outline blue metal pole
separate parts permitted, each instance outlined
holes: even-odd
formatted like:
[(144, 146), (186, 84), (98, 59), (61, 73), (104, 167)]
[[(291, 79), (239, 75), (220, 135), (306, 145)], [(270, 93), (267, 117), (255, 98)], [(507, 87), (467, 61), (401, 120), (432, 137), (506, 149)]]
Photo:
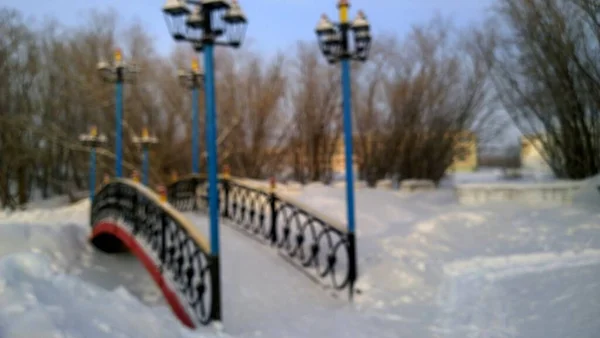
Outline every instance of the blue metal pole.
[(215, 101), (214, 74), (214, 45), (209, 43), (204, 45), (205, 86), (206, 126), (206, 142), (208, 157), (208, 177), (209, 189), (208, 193), (209, 205), (211, 256), (219, 257), (220, 246), (219, 239), (219, 222), (218, 199), (218, 191), (217, 162), (218, 162), (216, 141), (217, 131), (217, 123)]
[(351, 96), (350, 63), (349, 58), (344, 58), (341, 60), (342, 74), (341, 78), (342, 84), (343, 118), (345, 153), (345, 168), (347, 205), (347, 229), (350, 234), (354, 234), (355, 230), (355, 209), (354, 186), (353, 159), (353, 138)]
[(90, 152), (89, 175), (89, 187), (90, 201), (93, 201), (95, 193), (96, 171), (96, 148), (94, 147), (93, 146)]
[(115, 153), (116, 157), (115, 162), (115, 175), (118, 179), (122, 177), (122, 157), (123, 153), (122, 138), (123, 131), (122, 129), (123, 109), (123, 105), (122, 101), (123, 97), (123, 85), (122, 81), (117, 81), (116, 84), (116, 139), (115, 146), (116, 148)]
[(143, 154), (142, 173), (143, 177), (142, 178), (142, 183), (147, 186), (149, 185), (149, 153), (148, 146), (144, 145), (143, 146)]
[(195, 175), (199, 173), (199, 105), (199, 89), (197, 85), (194, 85), (192, 89), (192, 171)]

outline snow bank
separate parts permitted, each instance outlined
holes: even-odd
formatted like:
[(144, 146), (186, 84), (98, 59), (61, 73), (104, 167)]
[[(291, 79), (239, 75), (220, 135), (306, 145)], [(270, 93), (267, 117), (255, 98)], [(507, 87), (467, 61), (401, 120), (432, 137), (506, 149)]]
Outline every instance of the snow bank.
[(570, 251), (562, 252), (543, 252), (491, 257), (475, 257), (465, 260), (456, 261), (445, 264), (443, 270), (446, 275), (453, 277), (475, 274), (489, 280), (508, 278), (527, 273), (536, 273), (565, 268), (571, 268), (589, 265), (600, 265), (600, 250), (596, 249), (586, 249), (579, 252)]
[(86, 242), (89, 230), (78, 225), (72, 224), (55, 225), (51, 226), (36, 224), (18, 223), (0, 224), (0, 237), (2, 240), (0, 247), (0, 257), (6, 256), (12, 254), (27, 251), (46, 254), (52, 259), (54, 264), (58, 264), (66, 269), (70, 267), (77, 261), (82, 261), (85, 263), (91, 253), (91, 248), (87, 246)]
[(446, 264), (443, 269), (447, 278), (439, 290), (438, 298), (440, 313), (435, 331), (447, 338), (478, 337), (595, 337), (599, 327), (598, 322), (591, 319), (598, 310), (596, 299), (598, 292), (597, 274), (600, 263), (600, 249), (587, 249), (579, 252), (570, 251), (560, 252), (538, 252), (505, 256), (475, 257)]
[(389, 179), (385, 179), (377, 181), (376, 186), (379, 189), (394, 189), (394, 187), (395, 185), (393, 180)]
[(442, 182), (441, 181), (442, 186), (451, 186), (456, 184), (475, 183), (489, 183), (512, 182), (543, 182), (554, 181), (556, 177), (551, 173), (540, 171), (524, 170), (522, 169), (518, 170), (519, 178), (514, 177), (514, 175), (508, 175), (504, 169), (500, 168), (495, 168), (485, 167), (473, 172), (466, 172), (448, 173)]
[(584, 208), (589, 209), (596, 211), (600, 211), (600, 174), (583, 181), (580, 189), (573, 197), (573, 204)]
[[(181, 325), (166, 306), (149, 307), (122, 286), (123, 279), (121, 274), (133, 272), (135, 283), (126, 287), (136, 293), (144, 293), (135, 289), (146, 286), (144, 270), (138, 271), (129, 259), (123, 258), (109, 266), (95, 266), (104, 258), (86, 242), (89, 235), (89, 200), (72, 205), (52, 210), (41, 209), (0, 214), (0, 338), (23, 337), (79, 337), (83, 338), (110, 337), (215, 337), (215, 330), (210, 327), (202, 328), (197, 332), (191, 332)], [(100, 277), (102, 271), (106, 271), (113, 283), (100, 280), (91, 284), (84, 281), (86, 273), (91, 277)]]
[[(61, 195), (55, 196), (49, 198), (45, 198), (41, 197), (41, 193), (34, 190), (32, 195), (29, 200), (29, 202), (25, 204), (24, 210), (47, 209), (51, 209), (60, 208), (71, 204), (71, 200), (69, 196), (65, 195)], [(81, 200), (87, 199), (88, 191), (81, 191), (74, 194), (76, 196), (82, 196)], [(4, 209), (0, 208), (0, 217), (12, 213), (9, 209)]]
[(409, 192), (432, 191), (436, 189), (434, 182), (432, 180), (418, 179), (409, 179), (400, 181), (400, 191)]
[(456, 186), (456, 192), (460, 203), (466, 205), (477, 205), (490, 202), (509, 201), (515, 201), (520, 203), (533, 204), (545, 204), (570, 205), (573, 199), (574, 194), (579, 190), (582, 185), (582, 181), (553, 181), (555, 182), (537, 183), (530, 182), (512, 183), (471, 183), (461, 184)]
[[(357, 189), (363, 189), (367, 188), (367, 185), (365, 181), (355, 180), (354, 183), (354, 188)], [(333, 181), (331, 184), (332, 187), (337, 188), (345, 188), (346, 186), (346, 182), (341, 180), (336, 180), (338, 181)]]
[(88, 211), (90, 207), (90, 199), (84, 199), (73, 204), (58, 208), (48, 208), (44, 207), (21, 211), (4, 211), (0, 212), (0, 223), (7, 223), (14, 222), (35, 224), (46, 223), (55, 224), (60, 223), (62, 224), (70, 222), (81, 224), (87, 224), (89, 221), (89, 216)]
[(473, 172), (464, 172), (448, 173), (445, 179), (455, 184), (470, 183), (480, 182), (479, 183), (497, 182), (502, 180), (502, 170), (498, 168), (481, 168), (480, 170)]
[(124, 337), (172, 337), (176, 335), (183, 337), (209, 337), (198, 333), (193, 333), (181, 327), (166, 308), (150, 308), (145, 306), (123, 288), (110, 292), (86, 283), (75, 277), (68, 275), (43, 254), (29, 253), (18, 253), (0, 259), (0, 336), (5, 338), (18, 337), (80, 337), (85, 338)]

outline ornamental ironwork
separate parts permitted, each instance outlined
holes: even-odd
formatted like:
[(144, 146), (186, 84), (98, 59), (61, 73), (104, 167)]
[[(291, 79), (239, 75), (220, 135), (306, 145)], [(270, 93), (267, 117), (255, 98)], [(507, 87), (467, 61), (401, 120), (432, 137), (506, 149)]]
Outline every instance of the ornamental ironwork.
[[(217, 297), (212, 286), (215, 282), (215, 273), (208, 243), (181, 214), (171, 206), (160, 201), (157, 195), (145, 187), (130, 180), (120, 179), (107, 183), (95, 196), (91, 210), (91, 227), (107, 222), (117, 225), (134, 237), (137, 242), (145, 249), (178, 296), (187, 313), (195, 323), (205, 324), (220, 319)], [(93, 243), (102, 251), (115, 252), (114, 241)]]
[[(348, 233), (340, 223), (306, 205), (270, 190), (246, 183), (239, 179), (221, 177), (219, 181), (220, 215), (229, 220), (227, 224), (265, 244), (275, 247), (287, 261), (302, 269), (314, 280), (325, 286), (337, 290), (348, 289), (351, 299), (353, 295), (355, 283), (357, 277), (354, 235)], [(207, 181), (203, 175), (190, 175), (171, 184), (168, 188), (168, 202), (182, 211), (199, 211), (206, 210)]]

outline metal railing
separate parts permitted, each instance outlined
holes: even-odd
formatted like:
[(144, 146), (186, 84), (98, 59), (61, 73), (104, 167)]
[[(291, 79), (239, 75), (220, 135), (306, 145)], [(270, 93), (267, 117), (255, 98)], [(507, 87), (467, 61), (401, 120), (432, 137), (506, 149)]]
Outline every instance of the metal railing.
[[(240, 179), (221, 176), (219, 180), (219, 197), (220, 213), (222, 217), (231, 221), (229, 225), (258, 240), (277, 249), (287, 261), (302, 269), (309, 277), (323, 285), (338, 290), (347, 289), (352, 299), (357, 276), (354, 234), (349, 234), (341, 223), (319, 212), (308, 206), (276, 192), (276, 189), (267, 189), (244, 182)], [(190, 175), (173, 182), (167, 189), (169, 203), (182, 211), (196, 211), (201, 212), (207, 210), (207, 181), (204, 175)]]
[[(108, 222), (125, 231), (140, 244), (158, 267), (161, 274), (174, 290), (187, 315), (192, 321), (191, 326), (208, 323), (212, 320), (220, 320), (219, 291), (212, 287), (219, 275), (214, 270), (209, 244), (196, 227), (183, 217), (180, 212), (167, 203), (162, 202), (154, 192), (140, 184), (126, 179), (116, 179), (105, 185), (96, 193), (91, 210), (91, 222), (92, 228)], [(95, 238), (91, 240), (98, 249), (108, 252), (121, 251), (117, 248), (123, 239), (104, 234), (104, 238)]]

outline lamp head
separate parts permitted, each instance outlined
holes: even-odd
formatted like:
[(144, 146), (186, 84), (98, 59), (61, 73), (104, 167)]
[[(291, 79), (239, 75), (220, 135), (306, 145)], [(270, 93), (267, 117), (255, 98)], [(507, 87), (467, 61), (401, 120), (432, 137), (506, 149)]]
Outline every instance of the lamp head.
[(337, 35), (337, 31), (333, 23), (329, 19), (326, 14), (322, 14), (322, 15), (315, 29), (315, 32), (317, 36), (319, 46), (322, 52), (325, 57), (329, 57), (333, 52), (332, 47), (336, 47), (330, 43), (332, 38)]
[(165, 21), (168, 28), (175, 41), (186, 41), (185, 17), (190, 14), (190, 11), (186, 4), (184, 0), (167, 0), (165, 4), (162, 9)]
[(103, 60), (101, 60), (97, 65), (97, 70), (100, 74), (101, 78), (106, 81), (113, 81), (114, 79), (115, 73), (113, 67), (107, 62)]
[(351, 28), (355, 33), (358, 32), (367, 31), (367, 33), (370, 29), (370, 25), (366, 17), (365, 13), (362, 10), (358, 11), (357, 16), (352, 23)]
[(229, 44), (235, 48), (238, 48), (242, 43), (245, 36), (248, 21), (246, 16), (242, 9), (237, 0), (232, 0), (230, 7), (227, 11), (223, 17), (223, 21), (226, 23), (227, 27), (226, 31), (229, 42)]
[(218, 10), (229, 9), (230, 5), (228, 1), (222, 0), (201, 0), (200, 2), (201, 6), (210, 10)]
[(322, 14), (322, 15), (315, 29), (315, 33), (316, 33), (318, 37), (335, 33), (335, 28), (333, 24), (329, 19), (326, 14)]
[(195, 57), (192, 58), (191, 68), (194, 73), (198, 73), (200, 71), (198, 59)]
[(351, 28), (353, 32), (355, 44), (356, 54), (356, 58), (360, 61), (366, 61), (369, 53), (372, 39), (370, 31), (370, 25), (363, 11), (359, 11), (356, 18), (353, 22)]
[(122, 62), (122, 52), (120, 48), (116, 48), (114, 54), (114, 58), (115, 64), (118, 64)]

